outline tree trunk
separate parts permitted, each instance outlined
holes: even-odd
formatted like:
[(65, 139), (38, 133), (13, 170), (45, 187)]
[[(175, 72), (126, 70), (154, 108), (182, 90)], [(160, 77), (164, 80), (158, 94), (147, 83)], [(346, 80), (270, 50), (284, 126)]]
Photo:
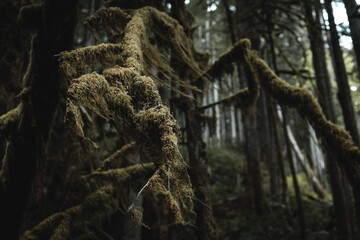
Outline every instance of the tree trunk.
[[(316, 78), (317, 87), (319, 92), (318, 93), (319, 102), (324, 112), (325, 116), (333, 122), (336, 123), (336, 119), (334, 109), (331, 91), (331, 86), (326, 65), (326, 58), (323, 39), (322, 38), (321, 31), (320, 14), (321, 10), (319, 1), (315, 1), (314, 9), (307, 1), (303, 1), (308, 32), (310, 40), (311, 50), (313, 54), (313, 62)], [(334, 207), (337, 225), (340, 235), (347, 239), (352, 239), (352, 236), (349, 216), (346, 203), (341, 171), (337, 162), (336, 155), (330, 148), (325, 145), (327, 165), (329, 172), (330, 183), (333, 195)], [(314, 10), (315, 12), (315, 20), (313, 14)]]
[[(64, 50), (70, 49), (73, 43), (73, 34), (76, 21), (76, 11), (77, 1), (53, 1), (47, 0), (41, 8), (37, 6), (27, 8), (28, 12), (23, 11), (20, 16), (20, 20), (26, 27), (31, 21), (36, 26), (30, 26), (39, 30), (34, 37), (32, 43), (31, 59), (25, 79), (25, 87), (23, 91), (23, 103), (21, 107), (19, 123), (18, 128), (12, 132), (7, 148), (0, 174), (2, 182), (0, 189), (0, 197), (1, 201), (0, 208), (0, 236), (7, 236), (7, 239), (17, 239), (21, 231), (21, 227), (29, 198), (32, 192), (32, 184), (36, 174), (44, 164), (53, 118), (58, 102), (59, 89), (60, 81), (58, 71), (58, 63), (54, 56)], [(42, 14), (42, 18), (39, 18), (39, 14)], [(35, 18), (39, 21), (34, 23)]]
[[(278, 116), (276, 103), (274, 101), (271, 97), (268, 97), (269, 118), (272, 125), (274, 134), (278, 163), (280, 169), (280, 173), (282, 184), (282, 201), (285, 205), (288, 201), (288, 193), (286, 174), (284, 163), (284, 158), (281, 141), (279, 125), (280, 125), (279, 117)], [(272, 21), (271, 15), (267, 15), (267, 28), (270, 45), (270, 51), (272, 66), (276, 74), (279, 75), (277, 64), (276, 54), (274, 45), (273, 32), (274, 27)]]
[[(260, 151), (260, 146), (258, 138), (256, 108), (255, 106), (250, 109), (247, 109), (246, 113), (242, 112), (242, 119), (244, 136), (245, 152), (247, 161), (248, 169), (248, 193), (251, 200), (251, 204), (257, 213), (263, 213), (265, 209), (266, 202), (262, 184), (261, 168), (260, 164), (261, 160)], [(233, 17), (229, 9), (229, 5), (227, 0), (223, 1), (223, 2), (226, 13), (231, 40), (233, 44), (236, 42), (236, 36), (233, 21)], [(237, 62), (237, 72), (240, 82), (240, 87), (245, 87), (244, 78), (249, 77), (242, 70), (241, 66)], [(237, 31), (239, 36), (244, 37), (243, 34), (244, 33), (243, 29), (246, 24), (238, 25)], [(239, 10), (244, 3), (245, 2), (240, 1), (236, 1), (236, 6)]]
[[(249, 193), (252, 201), (251, 203), (254, 207), (255, 211), (260, 214), (266, 210), (266, 202), (262, 184), (261, 166), (260, 145), (258, 137), (256, 106), (254, 106), (244, 111), (243, 110), (242, 118), (244, 133), (245, 152), (248, 166)], [(258, 36), (252, 35), (251, 36), (245, 35), (246, 31), (244, 30), (248, 27), (252, 26), (253, 19), (249, 19), (249, 22), (240, 24), (238, 24), (236, 30), (237, 34), (232, 34), (233, 36), (237, 36), (240, 38), (249, 37), (251, 40), (253, 48), (256, 49), (258, 48)], [(244, 79), (251, 78), (250, 73), (245, 71), (245, 72), (238, 68), (239, 73), (240, 87), (242, 88), (246, 87)], [(235, 3), (237, 9), (241, 9), (246, 6), (245, 1), (236, 1)]]
[[(355, 145), (359, 146), (359, 138), (357, 126), (350, 89), (349, 87), (346, 69), (343, 57), (343, 53), (339, 43), (339, 36), (337, 31), (332, 9), (331, 0), (325, 0), (325, 7), (328, 15), (328, 19), (330, 28), (331, 44), (333, 53), (334, 65), (335, 73), (338, 86), (338, 97), (341, 107), (344, 119), (345, 127), (349, 132), (352, 137), (353, 141)], [(358, 220), (360, 223), (360, 191), (353, 187), (356, 207), (356, 213)]]
[(291, 149), (290, 140), (288, 133), (287, 122), (286, 117), (286, 113), (282, 107), (283, 119), (283, 130), (284, 132), (287, 149), (290, 168), (293, 181), (293, 187), (294, 187), (298, 213), (297, 214), (299, 223), (300, 231), (301, 238), (304, 240), (306, 239), (306, 228), (304, 215), (302, 203), (301, 198), (301, 194), (299, 186), (297, 179), (294, 163)]
[[(207, 240), (218, 239), (217, 226), (212, 212), (211, 203), (209, 196), (208, 188), (210, 184), (210, 179), (208, 169), (207, 158), (205, 148), (206, 146), (202, 139), (202, 119), (197, 104), (193, 99), (182, 97), (183, 109), (185, 116), (187, 140), (187, 148), (188, 152), (190, 169), (189, 172), (192, 184), (195, 190), (195, 195), (196, 199), (195, 204), (197, 234), (198, 239)], [(191, 27), (192, 17), (185, 6), (184, 1), (180, 0), (171, 0), (173, 17), (179, 21), (188, 37), (192, 39)], [(177, 65), (181, 78), (190, 82), (190, 76), (186, 70), (186, 66), (181, 66)], [(197, 98), (189, 89), (185, 89), (186, 93)]]
[(315, 191), (321, 199), (325, 199), (326, 195), (327, 194), (325, 189), (317, 178), (315, 174), (311, 168), (307, 163), (305, 157), (302, 153), (289, 126), (286, 127), (287, 131), (287, 136), (289, 143), (292, 147), (293, 148), (303, 170), (309, 182), (311, 182), (313, 186)]
[(245, 150), (248, 167), (248, 172), (249, 192), (250, 198), (256, 213), (261, 214), (265, 211), (265, 197), (262, 184), (262, 179), (260, 161), (260, 155), (258, 138), (258, 134), (256, 126), (256, 112), (255, 107), (247, 112), (243, 118), (244, 130)]
[(280, 168), (281, 184), (282, 192), (281, 199), (283, 204), (287, 205), (288, 201), (288, 189), (287, 180), (286, 176), (285, 163), (282, 147), (279, 124), (280, 125), (279, 117), (278, 116), (275, 102), (272, 99), (269, 104), (270, 104), (272, 110), (270, 114), (272, 120), (271, 120), (274, 130), (275, 143), (276, 147), (278, 164)]
[(353, 105), (345, 66), (342, 50), (339, 43), (339, 37), (334, 19), (332, 6), (331, 5), (332, 0), (326, 0), (325, 2), (326, 10), (328, 14), (328, 19), (330, 27), (331, 42), (333, 53), (334, 59), (334, 63), (336, 78), (338, 86), (338, 97), (341, 107), (344, 118), (345, 126), (346, 130), (348, 130), (355, 144), (359, 147), (359, 140), (358, 131), (356, 123)]
[(359, 14), (360, 15), (358, 11), (359, 7), (356, 2), (356, 0), (346, 0), (342, 1), (344, 2), (346, 9), (348, 17), (352, 40), (353, 40), (354, 51), (356, 56), (358, 69), (360, 76), (360, 18)]

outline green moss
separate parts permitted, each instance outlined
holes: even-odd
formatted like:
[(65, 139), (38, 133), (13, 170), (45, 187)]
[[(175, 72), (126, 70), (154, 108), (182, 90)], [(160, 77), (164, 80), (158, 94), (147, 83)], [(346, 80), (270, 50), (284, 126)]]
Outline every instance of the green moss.
[[(186, 215), (192, 212), (193, 191), (187, 172), (187, 166), (183, 161), (178, 149), (177, 136), (179, 129), (168, 108), (163, 105), (155, 83), (165, 84), (165, 80), (151, 78), (155, 68), (158, 74), (168, 80), (172, 79), (178, 84), (200, 92), (200, 90), (180, 80), (169, 66), (170, 61), (152, 42), (154, 36), (169, 45), (170, 49), (181, 58), (184, 64), (191, 66), (193, 73), (198, 75), (202, 72), (197, 68), (192, 53), (191, 42), (185, 35), (181, 26), (174, 20), (167, 15), (149, 7), (136, 10), (126, 11), (115, 8), (106, 9), (98, 12), (88, 20), (88, 24), (95, 33), (101, 24), (110, 35), (111, 40), (115, 40), (114, 30), (118, 35), (120, 43), (112, 44), (100, 44), (96, 46), (61, 53), (59, 60), (62, 72), (71, 84), (68, 90), (67, 123), (73, 128), (75, 133), (86, 139), (83, 128), (84, 124), (79, 110), (80, 106), (85, 107), (98, 115), (112, 122), (120, 133), (136, 140), (137, 147), (143, 160), (156, 163), (157, 169), (149, 180), (147, 189), (161, 199), (168, 208), (173, 223), (184, 223)], [(98, 188), (106, 182), (115, 184), (127, 179), (131, 169), (127, 168), (93, 173), (84, 187), (90, 189)], [(115, 23), (114, 15), (124, 19), (125, 23)], [(100, 73), (88, 73), (96, 68)], [(106, 164), (112, 163), (111, 156)]]

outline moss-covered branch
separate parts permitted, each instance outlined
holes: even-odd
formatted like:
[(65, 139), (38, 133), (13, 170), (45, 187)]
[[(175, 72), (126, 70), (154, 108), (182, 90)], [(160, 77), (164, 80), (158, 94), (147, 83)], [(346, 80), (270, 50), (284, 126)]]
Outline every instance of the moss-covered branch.
[(61, 212), (56, 213), (48, 217), (42, 221), (36, 226), (30, 230), (25, 232), (22, 238), (24, 240), (50, 239), (57, 240), (70, 239), (72, 231), (85, 229), (90, 225), (99, 223), (120, 209), (124, 212), (128, 206), (124, 206), (124, 203), (121, 198), (123, 197), (123, 190), (127, 188), (127, 183), (131, 178), (133, 182), (139, 182), (143, 185), (147, 177), (155, 172), (156, 168), (154, 164), (149, 163), (142, 165), (138, 164), (130, 167), (119, 169), (113, 169), (105, 171), (96, 171), (88, 175), (81, 176), (75, 183), (76, 187), (72, 190), (78, 195), (83, 192), (93, 192), (89, 194), (77, 205), (69, 208)]
[[(102, 44), (73, 51), (60, 53), (60, 65), (63, 73), (71, 84), (68, 90), (67, 109), (66, 121), (76, 134), (86, 139), (82, 117), (79, 108), (85, 107), (102, 117), (112, 122), (120, 134), (132, 137), (136, 142), (143, 161), (155, 162), (157, 169), (148, 182), (148, 189), (162, 199), (169, 209), (170, 215), (174, 223), (185, 223), (185, 215), (192, 211), (193, 192), (187, 172), (187, 167), (179, 152), (177, 141), (178, 127), (168, 108), (162, 104), (161, 98), (156, 88), (155, 82), (152, 77), (157, 70), (157, 76), (162, 76), (166, 79), (173, 79), (177, 84), (195, 89), (195, 87), (188, 85), (178, 79), (169, 64), (170, 60), (151, 42), (154, 40), (166, 43), (171, 50), (186, 64), (192, 67), (194, 73), (199, 75), (201, 71), (197, 68), (189, 47), (190, 45), (180, 25), (166, 14), (149, 7), (140, 9), (123, 11), (117, 8), (112, 8), (100, 11), (88, 20), (88, 24), (95, 33), (101, 24), (115, 42), (114, 30), (119, 36), (116, 40), (120, 43)], [(126, 19), (125, 23), (115, 23), (113, 18), (114, 14)], [(162, 80), (156, 81), (161, 84)]]
[(2, 142), (2, 140), (9, 136), (9, 134), (14, 128), (17, 125), (20, 118), (20, 114), (22, 110), (22, 104), (19, 104), (17, 107), (4, 114), (1, 116), (0, 117), (0, 142)]
[(330, 148), (334, 150), (341, 160), (339, 163), (345, 170), (350, 180), (354, 187), (359, 186), (360, 182), (360, 152), (359, 147), (355, 146), (349, 133), (340, 127), (327, 120), (320, 106), (310, 92), (305, 89), (292, 86), (279, 78), (262, 59), (259, 58), (256, 53), (252, 52), (251, 59), (249, 63), (258, 74), (261, 81), (261, 86), (280, 104), (295, 108), (303, 117), (307, 118), (318, 136), (327, 143)]
[(111, 169), (120, 168), (123, 162), (130, 162), (130, 159), (132, 155), (136, 153), (137, 149), (136, 143), (134, 142), (130, 142), (132, 143), (127, 144), (120, 149), (104, 160), (103, 160), (102, 164), (98, 167), (97, 171), (103, 171)]
[(119, 162), (126, 161), (136, 150), (136, 146), (134, 142), (124, 146), (109, 157), (103, 161), (102, 165), (96, 170), (89, 174), (78, 177), (71, 185), (68, 196), (72, 197), (66, 201), (71, 201), (74, 206), (72, 206), (65, 210), (54, 214), (46, 218), (30, 230), (25, 232), (22, 239), (70, 239), (72, 236), (72, 232), (81, 231), (91, 228), (91, 226), (101, 224), (101, 222), (119, 210), (125, 213), (130, 204), (128, 197), (129, 185), (130, 181), (132, 188), (139, 190), (145, 183), (155, 172), (157, 168), (154, 163), (139, 164), (124, 168), (116, 168)]
[(122, 44), (98, 44), (100, 45), (86, 47), (69, 52), (62, 52), (59, 58), (60, 66), (59, 66), (62, 71), (69, 80), (80, 77), (81, 75), (90, 73), (94, 71), (101, 71), (106, 68), (110, 66), (114, 66), (116, 64), (122, 64), (122, 58), (120, 55), (123, 50)]
[(258, 76), (257, 72), (253, 69), (253, 65), (250, 63), (252, 54), (250, 41), (246, 40), (240, 40), (231, 48), (216, 61), (205, 73), (205, 75), (209, 75), (212, 77), (219, 77), (227, 71), (228, 66), (232, 65), (232, 64), (240, 59), (240, 62), (245, 63), (245, 67), (246, 75), (248, 79), (248, 87), (243, 89), (239, 91), (235, 94), (231, 96), (214, 103), (204, 106), (199, 109), (203, 110), (218, 104), (227, 104), (232, 103), (236, 106), (242, 108), (248, 108), (254, 105), (259, 95), (260, 88)]
[(231, 103), (238, 107), (243, 106), (248, 106), (248, 100), (250, 97), (248, 88), (246, 88), (239, 91), (235, 94), (225, 98), (213, 103), (203, 106), (198, 109), (203, 110), (210, 108), (219, 104), (229, 104)]
[[(360, 152), (359, 147), (355, 146), (349, 133), (340, 127), (327, 120), (320, 106), (310, 92), (305, 89), (292, 86), (287, 83), (278, 77), (263, 60), (258, 57), (255, 51), (251, 51), (249, 40), (244, 39), (237, 42), (228, 52), (221, 56), (219, 60), (206, 71), (205, 73), (214, 77), (218, 77), (226, 71), (226, 66), (234, 62), (237, 58), (244, 64), (246, 68), (251, 74), (247, 74), (249, 77), (249, 87), (240, 91), (234, 95), (214, 103), (201, 107), (202, 110), (219, 104), (235, 103), (237, 105), (244, 105), (249, 104), (249, 99), (252, 99), (252, 103), (256, 101), (260, 86), (264, 88), (279, 104), (285, 105), (297, 109), (303, 118), (307, 118), (319, 137), (328, 144), (330, 148), (334, 149), (339, 156), (339, 159), (343, 159), (339, 163), (345, 170), (354, 187), (360, 185)], [(260, 79), (260, 85), (257, 81)]]

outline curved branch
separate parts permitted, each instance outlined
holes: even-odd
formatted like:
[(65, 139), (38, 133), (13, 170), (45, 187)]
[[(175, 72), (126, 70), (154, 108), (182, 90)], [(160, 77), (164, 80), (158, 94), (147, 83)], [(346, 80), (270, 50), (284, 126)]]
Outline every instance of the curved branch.
[[(87, 196), (82, 202), (61, 212), (56, 213), (46, 218), (36, 226), (30, 230), (26, 231), (21, 239), (26, 240), (48, 239), (59, 240), (68, 239), (71, 235), (74, 226), (82, 228), (86, 228), (87, 225), (95, 223), (97, 224), (119, 210), (119, 201), (122, 195), (121, 192), (122, 187), (129, 179), (144, 182), (146, 175), (144, 175), (146, 169), (148, 176), (155, 172), (156, 168), (154, 164), (149, 163), (142, 165), (140, 164), (120, 169), (116, 169), (100, 172), (96, 171), (88, 175), (81, 176), (78, 180), (84, 185), (86, 186), (85, 189), (90, 190), (96, 187), (96, 191)], [(84, 191), (84, 187), (81, 187), (82, 191)]]
[(292, 86), (282, 80), (272, 71), (268, 65), (253, 52), (251, 58), (250, 64), (254, 67), (261, 80), (261, 86), (280, 104), (295, 108), (303, 117), (307, 118), (314, 129), (317, 135), (323, 139), (328, 144), (330, 148), (335, 150), (336, 154), (340, 157), (336, 159), (342, 159), (339, 163), (344, 169), (353, 186), (356, 187), (360, 185), (360, 152), (359, 147), (355, 146), (349, 133), (340, 127), (327, 120), (320, 106), (308, 90)]
[(20, 118), (20, 114), (22, 110), (22, 103), (20, 103), (17, 107), (0, 116), (0, 142), (2, 142), (9, 134), (14, 127), (17, 126), (18, 122)]

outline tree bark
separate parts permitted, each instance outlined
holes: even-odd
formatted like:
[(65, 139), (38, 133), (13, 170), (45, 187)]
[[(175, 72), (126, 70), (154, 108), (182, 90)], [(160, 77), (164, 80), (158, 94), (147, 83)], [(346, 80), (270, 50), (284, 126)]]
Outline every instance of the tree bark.
[[(49, 140), (49, 135), (52, 124), (53, 118), (58, 102), (59, 89), (60, 81), (58, 71), (58, 64), (55, 55), (64, 50), (70, 49), (73, 43), (73, 34), (76, 21), (76, 11), (77, 1), (53, 1), (47, 0), (42, 7), (28, 8), (30, 16), (23, 13), (22, 17), (29, 17), (29, 19), (23, 19), (21, 23), (26, 24), (38, 18), (39, 22), (35, 22), (33, 27), (37, 28), (38, 32), (34, 37), (32, 42), (31, 59), (25, 79), (25, 87), (23, 91), (23, 105), (20, 112), (20, 118), (17, 129), (12, 132), (7, 148), (0, 174), (2, 182), (0, 189), (0, 236), (7, 236), (7, 239), (17, 239), (20, 233), (23, 220), (29, 198), (32, 192), (32, 185), (35, 175), (43, 165), (46, 157), (46, 151)], [(40, 10), (42, 14), (42, 18), (38, 15)], [(36, 12), (30, 12), (35, 9)]]
[[(339, 37), (334, 18), (333, 13), (332, 4), (331, 6), (332, 0), (325, 0), (325, 7), (327, 12), (330, 29), (331, 42), (333, 54), (335, 73), (338, 86), (338, 97), (341, 107), (344, 119), (345, 127), (349, 132), (355, 145), (359, 146), (360, 143), (355, 115), (347, 75), (346, 69), (343, 57), (343, 53), (339, 43)], [(359, 224), (360, 222), (360, 192), (353, 187), (354, 197), (355, 197), (356, 213)]]
[[(197, 102), (189, 98), (182, 97), (184, 115), (185, 115), (187, 142), (187, 148), (188, 152), (190, 169), (189, 170), (190, 178), (195, 191), (195, 198), (196, 196), (195, 206), (197, 234), (198, 239), (203, 240), (209, 240), (218, 239), (218, 235), (216, 223), (213, 215), (211, 202), (209, 196), (208, 188), (210, 184), (210, 178), (208, 170), (207, 158), (205, 148), (206, 146), (202, 139), (202, 120)], [(171, 0), (172, 8), (172, 15), (182, 25), (187, 36), (192, 40), (191, 25), (193, 18), (190, 13), (186, 8), (184, 1), (180, 0)], [(176, 64), (177, 66), (176, 70), (180, 73), (180, 77), (185, 80), (190, 82), (190, 76), (189, 71), (183, 70), (187, 67)], [(188, 89), (185, 89), (186, 93), (196, 98), (197, 96)]]
[(270, 114), (272, 115), (271, 117), (271, 121), (274, 129), (275, 143), (276, 147), (278, 164), (280, 169), (281, 185), (282, 191), (281, 200), (283, 204), (287, 205), (288, 201), (288, 188), (286, 174), (285, 165), (285, 161), (283, 153), (279, 126), (280, 124), (279, 118), (278, 116), (275, 102), (272, 99), (269, 104), (270, 104), (272, 110)]
[(358, 3), (357, 5), (356, 0), (345, 0), (342, 2), (344, 2), (346, 9), (348, 17), (352, 40), (353, 40), (354, 51), (356, 56), (358, 69), (360, 75), (360, 13), (358, 12), (359, 8)]
[[(320, 12), (321, 10), (320, 5), (320, 1), (316, 1), (314, 6), (311, 6), (307, 1), (303, 1), (305, 13), (305, 17), (307, 22), (307, 27), (311, 48), (313, 55), (313, 63), (315, 72), (318, 91), (318, 96), (320, 105), (322, 108), (326, 117), (334, 123), (336, 123), (336, 120), (331, 91), (331, 86), (326, 65), (326, 58), (323, 39), (321, 33)], [(330, 148), (325, 145), (326, 155), (327, 161), (326, 161), (329, 172), (330, 183), (332, 191), (337, 225), (340, 235), (347, 239), (352, 239), (351, 227), (350, 226), (350, 221), (345, 198), (344, 188), (342, 180), (342, 174), (339, 166), (336, 160), (336, 155)], [(313, 14), (315, 11), (315, 19)]]
[(302, 203), (301, 198), (301, 194), (299, 186), (297, 179), (294, 163), (292, 155), (291, 147), (290, 142), (291, 142), (288, 133), (287, 122), (285, 113), (284, 108), (282, 108), (283, 116), (283, 129), (285, 137), (287, 149), (290, 168), (293, 181), (293, 183), (297, 205), (298, 213), (298, 215), (297, 213), (300, 230), (300, 234), (302, 239), (305, 240), (306, 238), (306, 228), (304, 215)]
[(250, 199), (256, 213), (261, 214), (265, 211), (265, 197), (262, 184), (262, 179), (260, 161), (260, 154), (259, 147), (258, 134), (256, 126), (256, 111), (254, 107), (248, 111), (243, 118), (244, 130), (245, 150), (248, 168), (248, 174), (249, 190), (248, 188)]
[[(278, 116), (276, 103), (274, 101), (271, 97), (268, 97), (268, 103), (270, 111), (269, 110), (270, 121), (272, 125), (274, 134), (278, 163), (280, 169), (280, 173), (282, 184), (282, 201), (285, 205), (288, 201), (288, 192), (286, 174), (284, 163), (284, 158), (281, 141), (279, 125), (280, 125), (279, 117)], [(273, 68), (276, 74), (279, 75), (277, 64), (276, 54), (274, 44), (273, 33), (274, 27), (272, 21), (272, 16), (269, 14), (267, 17), (267, 28), (270, 45), (271, 60)]]
[(355, 144), (359, 147), (359, 139), (352, 99), (348, 82), (347, 74), (343, 56), (342, 50), (339, 43), (339, 36), (337, 31), (335, 22), (333, 14), (333, 10), (331, 4), (332, 0), (326, 0), (325, 3), (326, 10), (328, 14), (328, 19), (330, 27), (331, 42), (333, 53), (334, 59), (334, 63), (336, 78), (338, 86), (338, 97), (341, 107), (344, 119), (345, 125), (346, 130), (348, 130)]
[[(244, 133), (244, 137), (245, 151), (248, 167), (248, 176), (249, 186), (248, 190), (251, 201), (255, 211), (259, 214), (263, 213), (266, 209), (266, 202), (262, 184), (261, 166), (260, 145), (258, 137), (256, 106), (253, 106), (248, 109), (242, 112), (242, 118)], [(249, 22), (243, 23), (237, 25), (236, 33), (230, 34), (236, 38), (236, 34), (239, 38), (249, 37), (251, 40), (253, 48), (256, 49), (258, 48), (258, 36), (254, 35), (249, 36), (246, 32), (246, 28), (252, 25), (253, 19), (249, 19)], [(240, 85), (241, 88), (247, 87), (244, 79), (249, 79), (250, 81), (251, 75), (246, 68), (243, 72), (238, 66)], [(235, 3), (237, 9), (241, 9), (246, 6), (245, 1), (236, 1)]]

